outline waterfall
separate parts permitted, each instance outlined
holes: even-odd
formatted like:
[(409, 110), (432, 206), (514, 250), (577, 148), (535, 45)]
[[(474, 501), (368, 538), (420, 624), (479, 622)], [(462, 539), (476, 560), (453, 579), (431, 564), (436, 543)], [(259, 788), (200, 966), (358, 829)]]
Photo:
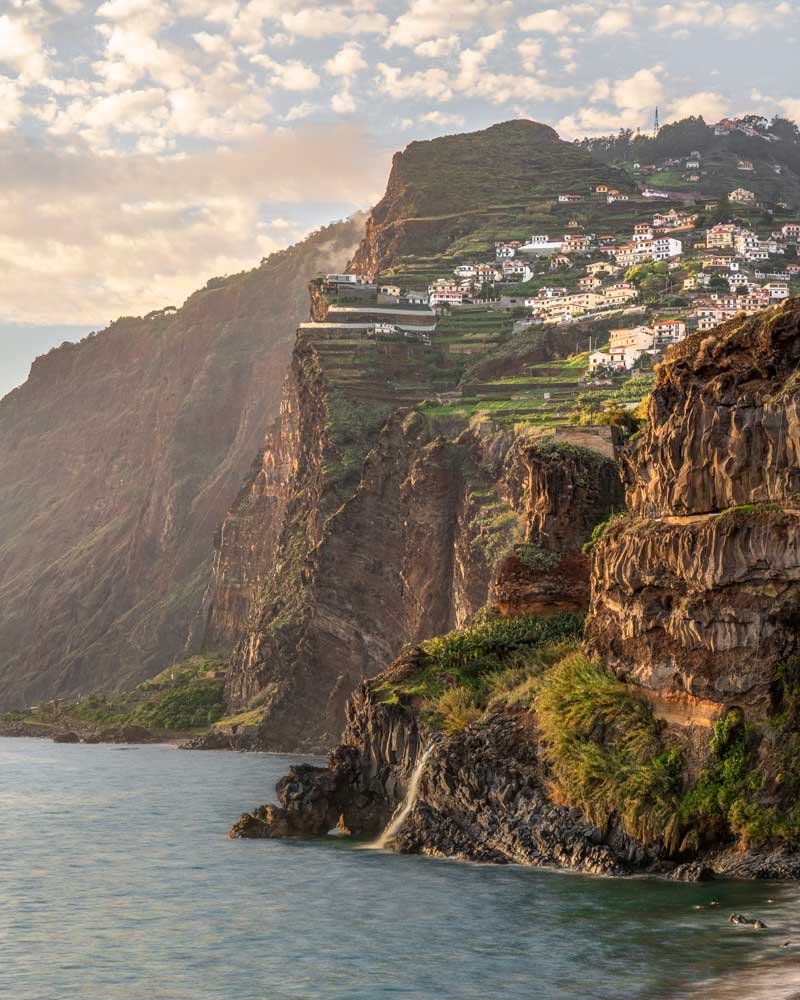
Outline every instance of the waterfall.
[(435, 740), (425, 750), (415, 765), (411, 775), (405, 798), (394, 814), (386, 828), (372, 846), (377, 849), (384, 849), (388, 843), (394, 839), (411, 811), (418, 797), (419, 784), (428, 758), (436, 746)]

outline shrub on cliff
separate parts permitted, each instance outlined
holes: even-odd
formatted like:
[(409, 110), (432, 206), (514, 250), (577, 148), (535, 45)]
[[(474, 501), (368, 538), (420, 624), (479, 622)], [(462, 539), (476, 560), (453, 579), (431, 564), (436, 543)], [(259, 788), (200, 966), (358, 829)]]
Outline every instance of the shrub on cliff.
[[(481, 715), (491, 700), (496, 700), (504, 686), (512, 688), (540, 672), (544, 663), (564, 655), (565, 644), (580, 639), (583, 629), (583, 619), (581, 615), (568, 614), (546, 619), (532, 613), (513, 618), (482, 618), (473, 625), (424, 642), (420, 647), (419, 668), (412, 676), (405, 676), (401, 684), (387, 682), (376, 688), (376, 694), (383, 703), (396, 703), (401, 694), (419, 699), (421, 709), (430, 725), (455, 731)], [(547, 654), (554, 646), (560, 651), (555, 654)]]
[(483, 710), (477, 703), (475, 693), (466, 687), (460, 686), (446, 690), (440, 695), (435, 704), (434, 711), (441, 719), (441, 728), (448, 733), (458, 732), (481, 717)]
[(775, 699), (777, 711), (765, 726), (757, 728), (747, 722), (741, 710), (733, 709), (714, 725), (710, 748), (711, 760), (683, 801), (681, 811), (683, 824), (695, 831), (698, 841), (712, 842), (735, 835), (743, 848), (783, 843), (795, 848), (800, 847), (800, 660), (793, 659), (776, 667)]
[(660, 843), (673, 851), (679, 843), (679, 794), (681, 774), (681, 755), (664, 747), (660, 737), (660, 728), (648, 702), (578, 652), (561, 661), (543, 677), (535, 701), (534, 710), (556, 797), (572, 806), (577, 806), (597, 824), (604, 827), (610, 815), (618, 813), (628, 833), (646, 843)]
[(446, 685), (459, 682), (469, 687), (483, 686), (482, 681), (487, 675), (503, 668), (515, 653), (527, 651), (544, 644), (561, 640), (580, 637), (583, 630), (583, 617), (575, 614), (566, 614), (550, 618), (543, 618), (534, 614), (526, 614), (512, 618), (499, 618), (428, 640), (422, 644), (428, 678), (434, 685)]

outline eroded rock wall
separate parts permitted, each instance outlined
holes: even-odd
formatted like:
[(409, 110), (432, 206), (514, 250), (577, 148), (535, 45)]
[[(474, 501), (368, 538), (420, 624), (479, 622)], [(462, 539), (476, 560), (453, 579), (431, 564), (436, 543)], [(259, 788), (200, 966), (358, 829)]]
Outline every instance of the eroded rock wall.
[(800, 485), (797, 364), (800, 359), (800, 301), (792, 300), (758, 316), (725, 324), (708, 334), (697, 334), (672, 350), (659, 370), (645, 428), (623, 455), (630, 516), (613, 523), (597, 546), (593, 563), (591, 606), (586, 631), (586, 650), (655, 697), (671, 721), (709, 722), (734, 704), (758, 719), (768, 714), (775, 666), (798, 652), (800, 579), (798, 489)]
[[(227, 690), (229, 709), (261, 708), (265, 714), (259, 735), (263, 746), (273, 750), (318, 749), (333, 745), (342, 729), (346, 700), (361, 681), (380, 672), (405, 645), (463, 626), (490, 598), (511, 613), (535, 609), (547, 616), (585, 608), (588, 601), (588, 562), (578, 551), (590, 532), (620, 501), (619, 477), (613, 460), (573, 445), (539, 444), (485, 422), (447, 433), (417, 409), (400, 410), (389, 417), (366, 458), (353, 491), (344, 501), (329, 480), (335, 449), (326, 420), (327, 387), (309, 345), (305, 362), (294, 366), (292, 399), (273, 438), (277, 458), (267, 450), (255, 470), (252, 487), (241, 494), (243, 515), (235, 508), (223, 529), (209, 628), (230, 623), (243, 630), (231, 661)], [(512, 554), (519, 568), (513, 581), (493, 587), (502, 557), (528, 542), (548, 555), (543, 564), (525, 565)], [(265, 468), (278, 470), (278, 497)]]

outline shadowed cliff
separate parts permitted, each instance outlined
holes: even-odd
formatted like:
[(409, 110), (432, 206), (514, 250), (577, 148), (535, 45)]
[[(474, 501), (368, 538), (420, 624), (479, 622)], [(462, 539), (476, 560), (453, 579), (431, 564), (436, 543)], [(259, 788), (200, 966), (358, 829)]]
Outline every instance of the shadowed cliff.
[(330, 226), (246, 273), (211, 281), (180, 308), (122, 320), (75, 345), (65, 345), (34, 362), (27, 382), (0, 401), (0, 708), (18, 707), (42, 698), (124, 687), (153, 675), (183, 649), (200, 609), (211, 563), (213, 535), (277, 409), (296, 326), (307, 312), (307, 281), (322, 269), (340, 268), (354, 247), (364, 221), (351, 221)]

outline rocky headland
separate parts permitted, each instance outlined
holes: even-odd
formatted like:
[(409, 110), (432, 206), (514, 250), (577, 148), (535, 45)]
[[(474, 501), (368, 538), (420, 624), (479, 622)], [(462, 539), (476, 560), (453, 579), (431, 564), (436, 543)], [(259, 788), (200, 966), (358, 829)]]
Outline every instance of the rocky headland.
[[(799, 877), (800, 705), (797, 604), (800, 558), (797, 546), (797, 364), (800, 359), (800, 301), (690, 337), (670, 353), (658, 372), (645, 426), (622, 453), (628, 507), (599, 526), (579, 514), (585, 491), (563, 488), (575, 478), (569, 460), (550, 470), (517, 446), (518, 469), (531, 539), (559, 538), (570, 558), (591, 533), (591, 596), (585, 631), (569, 620), (564, 601), (553, 604), (557, 617), (545, 618), (541, 584), (532, 584), (530, 598), (517, 566), (503, 567), (493, 592), (514, 585), (491, 613), (466, 628), (406, 649), (387, 672), (360, 685), (347, 706), (347, 725), (327, 768), (295, 767), (278, 786), (278, 803), (243, 815), (230, 833), (238, 837), (321, 835), (337, 825), (360, 837), (377, 837), (402, 804), (405, 819), (389, 844), (393, 849), (442, 856), (563, 867), (608, 875), (648, 871), (690, 881), (712, 877)], [(530, 497), (545, 495), (555, 479), (576, 504), (574, 511), (559, 503), (555, 522)], [(550, 621), (550, 631), (532, 625)]]

